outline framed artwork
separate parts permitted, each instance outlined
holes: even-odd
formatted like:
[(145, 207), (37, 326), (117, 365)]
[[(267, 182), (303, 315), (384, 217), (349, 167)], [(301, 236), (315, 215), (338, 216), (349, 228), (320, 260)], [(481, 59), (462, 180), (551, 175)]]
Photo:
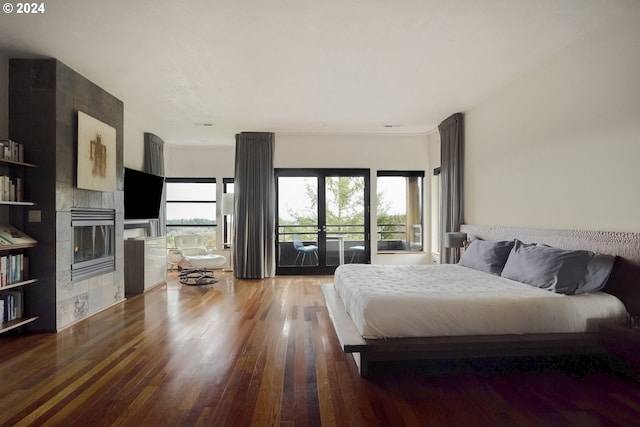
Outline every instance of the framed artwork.
[(116, 190), (116, 129), (78, 110), (78, 145), (77, 184), (78, 188), (99, 191), (112, 192)]

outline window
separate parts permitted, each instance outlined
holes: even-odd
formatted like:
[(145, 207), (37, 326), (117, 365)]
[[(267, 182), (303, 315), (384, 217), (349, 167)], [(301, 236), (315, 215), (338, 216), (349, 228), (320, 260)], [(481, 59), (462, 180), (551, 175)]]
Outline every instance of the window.
[(167, 178), (166, 183), (167, 194), (166, 199), (166, 231), (168, 247), (175, 247), (174, 236), (184, 234), (204, 234), (207, 247), (216, 248), (216, 182), (214, 178)]
[[(224, 225), (223, 238), (226, 246), (230, 245), (232, 242), (231, 230), (232, 220), (231, 214), (232, 210), (232, 206), (222, 206), (221, 210), (224, 215)], [(223, 178), (223, 194), (234, 194), (234, 178)], [(229, 199), (225, 199), (225, 202)]]
[(377, 176), (377, 235), (379, 252), (390, 251), (423, 251), (423, 187), (424, 171), (378, 171)]

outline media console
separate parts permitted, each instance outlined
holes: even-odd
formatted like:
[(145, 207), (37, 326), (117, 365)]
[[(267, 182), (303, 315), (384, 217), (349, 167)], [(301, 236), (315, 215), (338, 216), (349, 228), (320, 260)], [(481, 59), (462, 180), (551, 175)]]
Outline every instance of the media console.
[(167, 252), (166, 237), (157, 237), (133, 238), (124, 241), (125, 268), (125, 295), (128, 296), (142, 293), (154, 287), (166, 282), (167, 262)]

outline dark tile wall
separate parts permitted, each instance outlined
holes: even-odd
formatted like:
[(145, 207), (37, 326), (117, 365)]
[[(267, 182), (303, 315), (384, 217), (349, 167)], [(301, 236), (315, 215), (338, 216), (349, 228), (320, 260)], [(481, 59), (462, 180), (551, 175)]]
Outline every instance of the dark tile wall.
[[(9, 59), (9, 136), (25, 145), (25, 160), (40, 167), (25, 172), (25, 197), (38, 203), (34, 209), (41, 211), (41, 222), (25, 222), (24, 230), (38, 240), (38, 246), (30, 251), (32, 276), (39, 278), (39, 283), (25, 287), (26, 308), (30, 314), (40, 315), (40, 319), (32, 324), (33, 330), (57, 330), (124, 299), (123, 236), (123, 142), (124, 110), (122, 102), (70, 68), (55, 59)], [(71, 282), (70, 273), (72, 236), (70, 224), (70, 212), (72, 208), (104, 208), (116, 210), (116, 272), (82, 281)], [(117, 192), (99, 192), (76, 188), (77, 111), (82, 111), (115, 128), (117, 136)]]

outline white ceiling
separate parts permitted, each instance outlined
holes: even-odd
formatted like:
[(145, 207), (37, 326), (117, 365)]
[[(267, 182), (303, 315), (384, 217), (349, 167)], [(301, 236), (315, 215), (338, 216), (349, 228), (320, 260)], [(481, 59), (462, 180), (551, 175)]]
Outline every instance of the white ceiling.
[(0, 52), (12, 57), (55, 57), (125, 102), (125, 118), (162, 137), (167, 143), (177, 145), (233, 145), (233, 135), (240, 131), (359, 133), (420, 133), (434, 129), (448, 114), (473, 108), (494, 92), (624, 12), (639, 0), (217, 0), (48, 0), (43, 14), (0, 13)]

